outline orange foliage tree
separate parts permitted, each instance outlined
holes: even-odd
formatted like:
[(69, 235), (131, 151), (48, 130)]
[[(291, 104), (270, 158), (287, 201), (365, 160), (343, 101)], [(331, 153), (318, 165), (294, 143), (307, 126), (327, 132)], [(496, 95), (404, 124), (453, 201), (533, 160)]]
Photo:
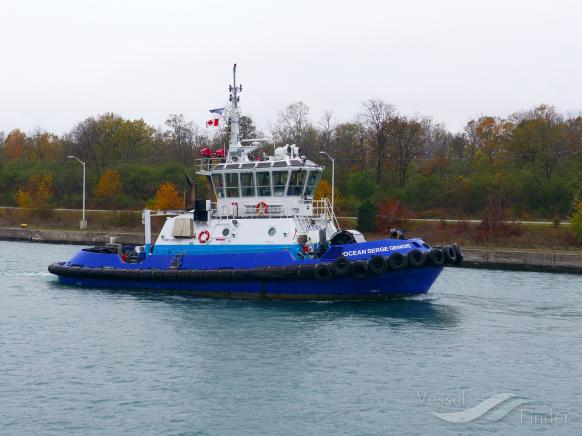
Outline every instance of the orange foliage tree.
[(122, 193), (122, 181), (120, 173), (114, 170), (106, 169), (101, 175), (94, 193), (95, 196), (98, 201), (111, 205), (115, 205), (119, 197)]
[(395, 226), (401, 226), (405, 224), (407, 219), (412, 215), (405, 205), (394, 199), (390, 199), (380, 204), (378, 208), (377, 217), (377, 225), (380, 230), (386, 231)]
[(180, 195), (175, 185), (169, 182), (165, 182), (160, 185), (156, 193), (154, 200), (147, 205), (152, 209), (165, 210), (172, 210), (181, 209), (183, 205), (183, 199)]
[(4, 159), (8, 160), (21, 159), (25, 157), (25, 146), (26, 138), (25, 134), (18, 129), (13, 129), (8, 135), (5, 140), (4, 145), (2, 148), (2, 154)]
[(53, 197), (52, 186), (52, 176), (47, 174), (42, 175), (34, 175), (30, 177), (26, 186), (21, 186), (16, 193), (16, 201), (18, 205), (22, 210), (25, 215), (31, 215), (43, 217), (50, 215), (51, 207), (51, 201)]
[[(332, 195), (332, 187), (330, 182), (324, 179), (321, 179), (318, 185), (313, 197), (316, 201), (324, 198), (328, 198), (331, 203)], [(335, 203), (341, 202), (343, 196), (336, 185), (334, 194), (335, 198)]]

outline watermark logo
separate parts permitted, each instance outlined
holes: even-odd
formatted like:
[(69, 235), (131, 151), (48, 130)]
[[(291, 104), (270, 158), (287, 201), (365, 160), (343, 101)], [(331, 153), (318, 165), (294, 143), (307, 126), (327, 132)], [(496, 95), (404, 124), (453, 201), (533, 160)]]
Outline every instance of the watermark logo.
[(551, 408), (547, 411), (542, 412), (531, 407), (522, 407), (528, 404), (535, 403), (532, 400), (512, 393), (503, 393), (497, 394), (483, 400), (474, 406), (466, 408), (465, 401), (465, 391), (463, 390), (460, 395), (435, 395), (425, 392), (424, 393), (416, 392), (421, 405), (426, 406), (440, 407), (447, 406), (457, 409), (462, 409), (449, 412), (432, 412), (434, 416), (444, 421), (455, 424), (472, 422), (480, 419), (494, 422), (501, 420), (518, 408), (520, 408), (519, 412), (520, 424), (563, 424), (567, 423), (567, 414), (558, 412)]

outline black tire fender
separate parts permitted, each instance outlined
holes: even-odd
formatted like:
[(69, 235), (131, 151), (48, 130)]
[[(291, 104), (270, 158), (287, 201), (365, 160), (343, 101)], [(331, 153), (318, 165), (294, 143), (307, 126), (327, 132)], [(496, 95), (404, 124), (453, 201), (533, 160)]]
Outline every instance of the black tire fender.
[(207, 269), (209, 270), (204, 270), (204, 276), (205, 280), (217, 280), (219, 277), (219, 270), (215, 269)]
[(298, 274), (298, 265), (294, 264), (290, 264), (292, 265), (286, 265), (282, 267), (281, 274), (283, 278), (296, 278)]
[(152, 271), (152, 279), (155, 280), (164, 280), (165, 278), (165, 270), (155, 269), (153, 270)]
[(298, 266), (298, 275), (301, 277), (313, 277), (314, 275), (315, 265), (313, 264), (303, 264)]
[(384, 257), (379, 255), (374, 255), (368, 262), (368, 269), (374, 274), (380, 274), (385, 272), (387, 268), (387, 263)]
[(426, 261), (426, 252), (422, 251), (418, 249), (414, 249), (407, 253), (407, 255), (408, 265), (412, 267), (421, 267), (425, 265)]
[(443, 250), (439, 248), (432, 248), (428, 255), (428, 260), (431, 265), (436, 266), (443, 266), (445, 262), (445, 258)]
[(165, 276), (167, 280), (176, 280), (178, 277), (178, 270), (166, 270), (165, 272)]
[(461, 250), (457, 243), (453, 243), (452, 246), (455, 250), (457, 254), (457, 259), (455, 263), (455, 265), (460, 265), (462, 262), (464, 258)]
[(447, 264), (455, 264), (458, 260), (457, 252), (453, 246), (448, 245), (443, 247), (444, 254), (445, 256), (445, 260)]
[(195, 269), (189, 271), (189, 279), (195, 281), (200, 281), (204, 280), (205, 277), (204, 270), (199, 270)]
[(330, 268), (334, 275), (339, 276), (344, 276), (350, 273), (351, 267), (351, 262), (344, 256), (340, 256), (331, 263)]
[(139, 279), (142, 280), (151, 280), (152, 278), (152, 270), (139, 270)]
[(325, 263), (319, 263), (315, 265), (314, 272), (314, 277), (319, 280), (322, 281), (326, 281), (330, 280), (333, 276), (333, 275), (332, 271), (329, 265)]
[(354, 277), (359, 278), (365, 278), (368, 272), (368, 262), (365, 260), (359, 260), (354, 262), (353, 262), (351, 266), (351, 273)]
[(404, 269), (408, 266), (408, 261), (406, 256), (399, 252), (394, 252), (388, 257), (387, 264), (389, 269), (393, 271), (399, 271)]
[(218, 280), (225, 281), (227, 281), (232, 280), (233, 276), (233, 270), (231, 269), (221, 269), (219, 270), (218, 271)]

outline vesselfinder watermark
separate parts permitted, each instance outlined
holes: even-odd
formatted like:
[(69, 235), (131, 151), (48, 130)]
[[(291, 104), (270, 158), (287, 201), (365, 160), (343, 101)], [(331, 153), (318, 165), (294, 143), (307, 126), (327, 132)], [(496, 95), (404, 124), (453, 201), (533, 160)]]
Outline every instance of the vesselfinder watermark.
[(509, 392), (495, 394), (478, 401), (471, 400), (465, 389), (460, 391), (439, 394), (426, 391), (417, 391), (416, 395), (420, 406), (431, 408), (434, 416), (443, 421), (456, 424), (467, 423), (478, 421), (498, 422), (507, 417), (507, 419), (517, 419), (520, 424), (529, 425), (562, 425), (568, 423), (568, 413), (559, 411), (552, 407), (546, 406), (532, 399)]

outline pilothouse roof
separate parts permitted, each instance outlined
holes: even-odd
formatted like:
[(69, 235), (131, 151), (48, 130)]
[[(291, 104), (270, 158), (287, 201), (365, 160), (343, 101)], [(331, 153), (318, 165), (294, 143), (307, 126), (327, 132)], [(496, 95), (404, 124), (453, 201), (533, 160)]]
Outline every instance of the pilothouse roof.
[(221, 163), (216, 165), (211, 168), (211, 171), (246, 170), (273, 168), (285, 168), (289, 167), (296, 168), (300, 168), (305, 167), (311, 169), (317, 169), (322, 167), (309, 160), (289, 159), (285, 160), (276, 160), (259, 161), (235, 163)]

